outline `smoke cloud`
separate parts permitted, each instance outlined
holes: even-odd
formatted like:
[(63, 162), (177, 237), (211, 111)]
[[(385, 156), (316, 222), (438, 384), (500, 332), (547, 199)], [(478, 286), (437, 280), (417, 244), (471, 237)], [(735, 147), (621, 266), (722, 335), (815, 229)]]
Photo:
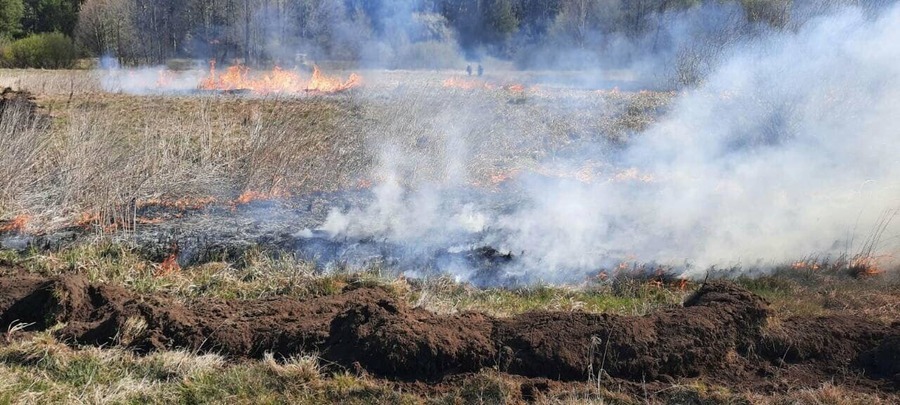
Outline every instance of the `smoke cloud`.
[[(887, 222), (900, 205), (900, 135), (892, 124), (900, 102), (900, 43), (900, 7), (893, 6), (872, 17), (856, 7), (814, 18), (792, 32), (768, 32), (753, 41), (731, 46), (701, 85), (680, 95), (667, 115), (612, 156), (580, 156), (581, 160), (554, 157), (553, 164), (577, 168), (590, 163), (588, 159), (602, 159), (613, 168), (589, 182), (532, 173), (516, 177), (504, 190), (516, 203), (496, 205), (493, 197), (467, 194), (445, 184), (405, 189), (395, 168), (402, 157), (392, 155), (383, 159), (384, 182), (375, 188), (373, 204), (348, 210), (334, 210), (321, 228), (334, 237), (370, 238), (423, 249), (465, 243), (491, 246), (518, 258), (503, 271), (533, 280), (568, 281), (627, 260), (670, 265), (689, 276), (697, 276), (711, 267), (763, 268), (810, 256), (829, 257), (857, 253), (879, 224), (887, 227), (875, 250), (886, 258), (900, 251), (900, 221)], [(446, 269), (465, 279), (473, 273), (456, 265)], [(624, 169), (640, 180), (618, 181), (616, 173)]]

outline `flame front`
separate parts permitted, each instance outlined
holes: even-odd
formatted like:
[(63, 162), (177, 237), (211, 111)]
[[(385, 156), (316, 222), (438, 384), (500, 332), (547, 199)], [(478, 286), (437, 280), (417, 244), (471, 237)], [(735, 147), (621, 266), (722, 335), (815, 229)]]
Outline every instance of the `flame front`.
[(312, 78), (306, 87), (306, 91), (315, 91), (329, 93), (345, 91), (358, 86), (361, 84), (361, 78), (357, 73), (352, 73), (346, 81), (343, 81), (339, 78), (330, 77), (323, 75), (317, 66), (313, 70)]
[(221, 74), (217, 71), (215, 62), (211, 60), (209, 75), (200, 82), (199, 88), (203, 90), (232, 91), (248, 91), (258, 94), (296, 94), (304, 92), (329, 93), (336, 93), (346, 91), (361, 85), (362, 79), (358, 74), (352, 73), (345, 81), (338, 77), (331, 77), (326, 75), (315, 65), (311, 76), (307, 81), (297, 72), (276, 67), (268, 72), (257, 73), (242, 65), (230, 66)]
[(266, 192), (248, 189), (231, 202), (232, 208), (241, 205), (245, 205), (255, 201), (269, 201), (283, 199), (288, 199), (293, 196), (290, 192), (277, 188), (272, 188), (270, 191)]

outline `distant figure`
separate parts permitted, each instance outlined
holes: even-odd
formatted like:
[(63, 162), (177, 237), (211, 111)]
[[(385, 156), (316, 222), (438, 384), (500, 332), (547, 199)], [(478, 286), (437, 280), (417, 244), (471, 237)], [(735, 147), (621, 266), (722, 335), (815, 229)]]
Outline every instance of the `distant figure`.
[(471, 65), (467, 65), (466, 71), (469, 77), (470, 76), (471, 76), (473, 72)]
[(481, 64), (479, 64), (478, 67), (477, 73), (480, 78), (483, 75), (484, 71), (484, 70)]

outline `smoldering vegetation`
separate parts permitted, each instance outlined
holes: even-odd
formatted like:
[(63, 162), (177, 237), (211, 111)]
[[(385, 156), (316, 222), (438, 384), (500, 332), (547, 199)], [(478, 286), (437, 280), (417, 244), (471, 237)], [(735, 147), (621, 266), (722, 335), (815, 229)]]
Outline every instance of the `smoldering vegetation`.
[[(106, 94), (99, 89), (102, 76), (74, 76), (35, 72), (12, 72), (13, 83), (41, 94), (39, 114), (50, 117), (51, 125), (33, 133), (13, 132), (42, 142), (26, 162), (35, 168), (16, 178), (23, 186), (10, 187), (4, 197), (6, 217), (23, 225), (8, 228), (58, 239), (52, 229), (74, 229), (78, 234), (111, 233), (149, 244), (153, 259), (161, 260), (171, 253), (173, 238), (180, 241), (179, 257), (183, 265), (220, 257), (216, 252), (241, 250), (250, 245), (275, 240), (284, 233), (290, 236), (280, 247), (292, 246), (304, 229), (320, 227), (332, 207), (363, 207), (375, 195), (369, 188), (384, 181), (375, 145), (390, 145), (406, 154), (403, 187), (443, 183), (451, 177), (458, 190), (470, 189), (468, 194), (507, 205), (515, 202), (493, 197), (494, 177), (531, 167), (555, 150), (578, 148), (574, 144), (617, 143), (664, 111), (671, 93), (577, 92), (550, 89), (523, 93), (506, 90), (471, 90), (443, 87), (444, 74), (382, 73), (382, 77), (371, 76), (367, 86), (351, 94), (304, 98), (217, 96), (141, 96)], [(28, 248), (28, 238), (5, 243), (7, 247)], [(580, 107), (592, 104), (599, 113), (584, 114)], [(467, 164), (457, 159), (461, 152), (473, 157)], [(576, 105), (561, 101), (571, 97), (583, 99)], [(57, 242), (31, 244), (41, 247), (59, 246)], [(274, 199), (278, 202), (255, 205), (254, 201)], [(183, 216), (182, 210), (209, 214)], [(348, 259), (320, 253), (323, 258)], [(453, 127), (464, 121), (469, 128)], [(26, 142), (13, 136), (9, 142)]]
[[(771, 33), (755, 41), (737, 45), (698, 88), (681, 93), (665, 116), (608, 158), (611, 163), (634, 170), (641, 182), (586, 181), (525, 173), (515, 178), (517, 205), (501, 211), (479, 206), (478, 202), (446, 204), (453, 199), (427, 188), (411, 190), (398, 186), (396, 179), (404, 178), (406, 157), (385, 148), (381, 159), (387, 181), (375, 188), (376, 202), (360, 209), (334, 210), (323, 228), (337, 235), (381, 238), (423, 245), (447, 243), (441, 239), (462, 232), (478, 232), (481, 242), (519, 256), (510, 273), (537, 274), (548, 280), (574, 279), (629, 259), (672, 268), (687, 275), (698, 275), (713, 267), (763, 268), (800, 256), (845, 257), (893, 265), (898, 245), (898, 223), (893, 221), (898, 205), (897, 159), (893, 155), (900, 142), (889, 123), (900, 97), (895, 61), (900, 51), (891, 25), (900, 15), (896, 6), (874, 15), (853, 7), (811, 21), (794, 32)], [(546, 163), (578, 168), (587, 165), (590, 152), (573, 159), (553, 155)]]
[[(490, 269), (489, 282), (570, 282), (623, 266), (697, 277), (712, 269), (728, 269), (743, 274), (806, 258), (877, 272), (896, 267), (898, 190), (897, 139), (888, 124), (898, 99), (896, 35), (888, 28), (900, 11), (890, 2), (847, 6), (798, 2), (774, 19), (730, 3), (659, 9), (654, 27), (626, 37), (594, 29), (576, 48), (544, 45), (566, 54), (541, 57), (559, 63), (543, 72), (490, 69), (480, 79), (447, 72), (364, 70), (365, 86), (356, 92), (325, 97), (207, 97), (163, 91), (144, 98), (100, 93), (107, 71), (80, 82), (88, 99), (75, 97), (76, 80), (31, 86), (36, 93), (53, 93), (47, 111), (58, 122), (28, 139), (43, 139), (47, 153), (33, 156), (35, 169), (20, 176), (27, 184), (4, 196), (11, 218), (38, 216), (43, 223), (76, 223), (101, 231), (139, 230), (136, 238), (174, 246), (172, 238), (152, 233), (172, 227), (144, 215), (158, 206), (206, 207), (215, 204), (223, 232), (206, 235), (245, 235), (251, 242), (270, 241), (272, 231), (285, 236), (272, 245), (322, 262), (322, 266), (375, 262), (412, 275), (448, 273), (462, 280), (484, 280), (484, 269)], [(658, 91), (625, 92), (605, 87), (614, 66), (632, 73), (628, 82), (641, 89), (649, 78), (678, 74), (687, 47), (702, 51), (678, 94)], [(131, 94), (153, 86), (160, 69), (119, 71), (119, 91)], [(455, 48), (464, 57), (501, 48), (474, 45), (457, 26)], [(283, 207), (239, 211), (249, 200), (287, 200)], [(243, 63), (272, 64), (277, 58), (260, 51), (248, 51)], [(566, 64), (593, 66), (600, 69), (561, 72)], [(605, 55), (610, 64), (598, 63), (584, 50)], [(176, 215), (174, 229), (196, 223)], [(529, 43), (536, 56), (547, 36)], [(180, 86), (191, 90), (194, 77), (189, 72)], [(633, 51), (620, 59), (615, 45)], [(198, 232), (175, 232), (194, 240)], [(248, 232), (248, 223), (279, 224), (259, 226)], [(406, 15), (408, 8), (387, 14)]]

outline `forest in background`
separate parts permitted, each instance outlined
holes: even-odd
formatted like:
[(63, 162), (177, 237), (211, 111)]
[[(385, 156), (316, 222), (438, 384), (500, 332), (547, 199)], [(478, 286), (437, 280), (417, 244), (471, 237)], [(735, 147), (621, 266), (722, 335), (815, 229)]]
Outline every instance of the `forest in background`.
[(749, 38), (764, 30), (795, 28), (811, 18), (839, 6), (862, 5), (874, 11), (889, 0), (450, 0), (0, 0), (0, 41), (2, 64), (8, 67), (70, 68), (78, 58), (108, 56), (125, 65), (163, 64), (174, 59), (215, 59), (221, 63), (245, 63), (251, 65), (290, 65), (305, 60), (347, 61), (363, 67), (404, 68), (446, 68), (489, 58), (513, 61), (520, 68), (571, 68), (629, 66), (664, 56), (666, 61), (705, 59), (728, 43)]

